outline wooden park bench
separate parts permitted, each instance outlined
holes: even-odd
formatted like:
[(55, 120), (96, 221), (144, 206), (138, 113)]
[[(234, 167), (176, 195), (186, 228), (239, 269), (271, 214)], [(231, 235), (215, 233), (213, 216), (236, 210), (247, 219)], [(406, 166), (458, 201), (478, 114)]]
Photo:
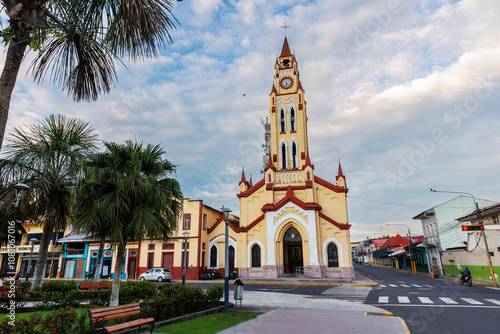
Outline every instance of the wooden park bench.
[(108, 287), (108, 282), (81, 282), (79, 286), (79, 290), (78, 291), (80, 292), (97, 291), (101, 289), (107, 289)]
[[(4, 286), (1, 286), (0, 289), (0, 296), (4, 296), (10, 294), (11, 292), (10, 286), (8, 285)], [(24, 288), (21, 286), (16, 286), (15, 292), (17, 296), (17, 294), (21, 294), (24, 292)]]
[(122, 305), (111, 307), (93, 309), (89, 309), (90, 321), (90, 326), (93, 333), (110, 333), (123, 330), (129, 328), (133, 328), (138, 327), (138, 334), (140, 331), (142, 326), (150, 326), (150, 333), (153, 332), (155, 319), (151, 317), (147, 318), (142, 318), (110, 326), (106, 326), (106, 324), (109, 320), (114, 319), (121, 318), (133, 315), (141, 315), (141, 312), (139, 303), (131, 303), (133, 304)]

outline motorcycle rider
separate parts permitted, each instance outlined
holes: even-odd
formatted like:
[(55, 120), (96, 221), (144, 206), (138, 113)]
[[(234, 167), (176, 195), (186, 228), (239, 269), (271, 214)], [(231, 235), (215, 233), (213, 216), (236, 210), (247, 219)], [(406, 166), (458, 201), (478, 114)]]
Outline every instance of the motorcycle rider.
[(469, 271), (467, 267), (466, 267), (464, 271), (461, 272), (462, 276), (461, 279), (465, 281), (467, 278), (471, 276), (471, 272)]

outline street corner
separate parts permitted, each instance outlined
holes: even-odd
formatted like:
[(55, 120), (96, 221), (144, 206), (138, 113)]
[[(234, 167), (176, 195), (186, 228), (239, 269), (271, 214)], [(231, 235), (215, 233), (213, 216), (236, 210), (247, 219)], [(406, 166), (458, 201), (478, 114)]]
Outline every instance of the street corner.
[(361, 282), (351, 283), (350, 286), (355, 287), (375, 287), (379, 286), (379, 283), (372, 281), (365, 281)]

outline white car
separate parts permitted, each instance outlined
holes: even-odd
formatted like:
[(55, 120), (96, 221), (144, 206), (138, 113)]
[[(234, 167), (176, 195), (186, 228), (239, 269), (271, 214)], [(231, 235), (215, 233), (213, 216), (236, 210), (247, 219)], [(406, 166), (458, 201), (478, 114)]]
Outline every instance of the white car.
[(151, 280), (160, 282), (165, 281), (166, 281), (170, 282), (172, 278), (172, 274), (171, 273), (168, 269), (164, 268), (152, 268), (145, 272), (140, 275), (139, 278), (140, 281)]

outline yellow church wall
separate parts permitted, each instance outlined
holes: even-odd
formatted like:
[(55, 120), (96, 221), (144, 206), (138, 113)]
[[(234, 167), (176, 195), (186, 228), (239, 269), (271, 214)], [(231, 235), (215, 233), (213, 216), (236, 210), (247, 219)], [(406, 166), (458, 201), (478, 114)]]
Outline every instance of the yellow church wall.
[[(328, 266), (327, 259), (323, 250), (330, 242), (334, 242), (337, 246), (337, 250), (341, 248), (342, 259), (341, 263), (339, 257), (339, 267), (352, 267), (352, 263), (350, 241), (350, 234), (348, 229), (342, 230), (329, 222), (323, 219), (318, 215), (319, 225), (318, 223), (319, 229), (317, 244), (319, 252), (318, 251), (320, 265)], [(335, 268), (327, 268), (327, 270), (334, 271), (337, 269)]]
[(250, 224), (263, 214), (261, 210), (266, 203), (265, 188), (265, 184), (259, 189), (248, 196), (240, 198), (240, 222), (242, 222), (242, 227), (244, 227), (249, 224)]
[(317, 188), (316, 196), (318, 204), (320, 204), (322, 208), (321, 212), (333, 219), (339, 223), (343, 224), (348, 223), (348, 217), (346, 201), (346, 194), (342, 192), (338, 193), (319, 184), (315, 183), (314, 187), (318, 187)]
[(272, 237), (268, 238), (267, 234), (266, 221), (267, 221), (265, 215), (261, 222), (257, 224), (245, 233), (241, 233), (244, 240), (241, 244), (242, 251), (240, 260), (241, 260), (242, 267), (246, 267), (250, 268), (250, 271), (258, 272), (261, 271), (261, 268), (251, 268), (251, 258), (249, 264), (249, 259), (251, 252), (251, 248), (256, 242), (259, 246), (263, 245), (264, 249), (263, 250), (261, 246), (261, 267), (265, 265), (268, 261), (267, 252), (268, 246), (268, 242), (272, 242)]
[[(218, 269), (225, 268), (225, 223), (223, 220), (216, 228), (212, 230), (207, 241), (207, 251), (208, 269)], [(240, 251), (238, 248), (238, 237), (236, 232), (230, 227), (228, 227), (229, 234), (228, 238), (229, 246), (233, 246), (236, 252), (235, 263), (235, 267), (240, 267), (239, 256)], [(210, 266), (210, 249), (215, 245), (218, 252), (217, 262), (217, 266)]]

